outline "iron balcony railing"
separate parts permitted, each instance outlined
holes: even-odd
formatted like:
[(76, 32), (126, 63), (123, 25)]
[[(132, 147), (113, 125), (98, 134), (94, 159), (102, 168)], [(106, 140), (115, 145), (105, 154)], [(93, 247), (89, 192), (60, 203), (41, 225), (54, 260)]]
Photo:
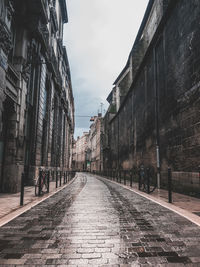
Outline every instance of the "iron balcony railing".
[(38, 30), (44, 45), (45, 45), (47, 51), (49, 48), (49, 31), (46, 25), (47, 24), (44, 24), (39, 21)]

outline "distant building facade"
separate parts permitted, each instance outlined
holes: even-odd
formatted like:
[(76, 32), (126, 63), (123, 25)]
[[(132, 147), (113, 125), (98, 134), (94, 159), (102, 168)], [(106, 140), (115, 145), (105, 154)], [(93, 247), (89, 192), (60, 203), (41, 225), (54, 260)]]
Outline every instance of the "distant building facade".
[(77, 138), (76, 142), (75, 143), (75, 155), (74, 153), (75, 161), (75, 169), (78, 170), (82, 171), (87, 169), (86, 154), (88, 146), (88, 141), (89, 133), (84, 131), (83, 136)]
[(98, 116), (94, 116), (92, 119), (93, 123), (90, 126), (90, 131), (88, 132), (84, 132), (82, 137), (78, 137), (76, 142), (75, 143), (75, 151), (76, 151), (74, 156), (76, 169), (83, 171), (83, 170), (92, 171), (98, 171), (102, 170), (103, 165), (102, 154), (102, 117), (100, 113)]
[(94, 117), (94, 121), (91, 125), (90, 127), (89, 140), (88, 146), (90, 154), (89, 152), (88, 155), (88, 161), (90, 166), (90, 170), (93, 171), (98, 171), (102, 170), (102, 140), (101, 142), (102, 134), (102, 118), (100, 113), (99, 115)]
[(107, 99), (110, 105), (104, 119), (103, 154), (104, 168), (130, 169), (141, 164), (154, 166), (157, 172), (161, 172), (161, 183), (166, 177), (166, 172), (168, 165), (172, 167), (174, 181), (193, 190), (199, 190), (198, 169), (200, 158), (200, 61), (199, 53), (200, 37), (199, 19), (200, 1), (165, 0), (159, 1), (150, 0), (136, 39), (125, 67), (115, 81), (113, 88)]
[(71, 168), (72, 158), (72, 141), (74, 129), (74, 105), (69, 66), (66, 49), (63, 45), (63, 30), (64, 24), (68, 21), (66, 4), (65, 0), (39, 0), (35, 1), (29, 0), (1, 0), (0, 6), (0, 118), (0, 192), (15, 192), (19, 191), (22, 172), (25, 172), (26, 183), (30, 185), (37, 176), (40, 167), (44, 167), (63, 168), (67, 169)]

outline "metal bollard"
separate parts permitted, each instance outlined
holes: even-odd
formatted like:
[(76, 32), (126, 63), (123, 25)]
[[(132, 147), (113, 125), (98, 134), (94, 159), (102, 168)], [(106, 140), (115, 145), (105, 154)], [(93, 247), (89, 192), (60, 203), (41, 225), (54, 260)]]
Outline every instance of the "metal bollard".
[(59, 186), (61, 187), (62, 181), (62, 171), (60, 171), (60, 182)]
[(58, 186), (58, 171), (56, 169), (56, 189)]
[(147, 173), (146, 171), (147, 179), (147, 193), (150, 194), (150, 179), (149, 172), (149, 168), (147, 168)]
[(38, 194), (40, 197), (41, 193), (41, 189), (43, 188), (41, 188), (42, 174), (42, 170), (40, 170), (39, 173), (39, 192)]
[(126, 185), (126, 170), (124, 170), (124, 185)]
[(64, 184), (66, 184), (66, 172), (64, 172)]
[(141, 190), (141, 175), (139, 170), (138, 179), (138, 190)]
[(200, 183), (200, 166), (198, 166), (199, 178), (199, 185)]
[(172, 203), (172, 178), (171, 169), (172, 168), (168, 167), (168, 202), (171, 203)]
[(130, 173), (130, 187), (132, 187), (133, 181), (133, 170), (131, 170)]
[(50, 183), (50, 171), (48, 171), (47, 180), (47, 193), (49, 193)]
[(20, 201), (20, 206), (23, 206), (24, 200), (24, 187), (25, 177), (24, 173), (22, 173), (21, 178), (21, 186)]

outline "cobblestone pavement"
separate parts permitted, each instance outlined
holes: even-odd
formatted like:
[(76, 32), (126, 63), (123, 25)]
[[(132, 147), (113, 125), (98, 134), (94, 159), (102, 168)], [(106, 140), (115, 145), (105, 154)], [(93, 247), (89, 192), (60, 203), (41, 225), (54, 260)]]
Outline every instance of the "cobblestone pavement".
[(71, 184), (57, 194), (46, 200), (4, 226), (0, 228), (0, 266), (78, 266), (82, 267), (87, 266), (110, 266), (114, 267), (121, 266), (125, 267), (134, 266), (200, 266), (200, 228), (182, 217), (128, 190), (101, 178), (97, 178), (93, 176), (79, 173), (79, 177)]

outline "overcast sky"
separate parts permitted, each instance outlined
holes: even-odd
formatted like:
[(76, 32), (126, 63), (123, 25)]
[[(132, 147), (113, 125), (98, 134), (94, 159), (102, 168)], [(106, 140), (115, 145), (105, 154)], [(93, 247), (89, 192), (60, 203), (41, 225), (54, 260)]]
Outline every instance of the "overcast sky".
[(68, 55), (71, 71), (73, 91), (75, 102), (75, 138), (82, 135), (83, 131), (88, 131), (90, 124), (89, 117), (78, 117), (81, 116), (94, 116), (101, 111), (101, 103), (104, 103), (103, 111), (107, 109), (108, 105), (106, 99), (112, 88), (113, 83), (125, 65), (127, 61), (129, 53), (132, 47), (149, 0), (67, 0), (67, 4), (69, 21), (64, 30), (64, 44), (67, 48)]

